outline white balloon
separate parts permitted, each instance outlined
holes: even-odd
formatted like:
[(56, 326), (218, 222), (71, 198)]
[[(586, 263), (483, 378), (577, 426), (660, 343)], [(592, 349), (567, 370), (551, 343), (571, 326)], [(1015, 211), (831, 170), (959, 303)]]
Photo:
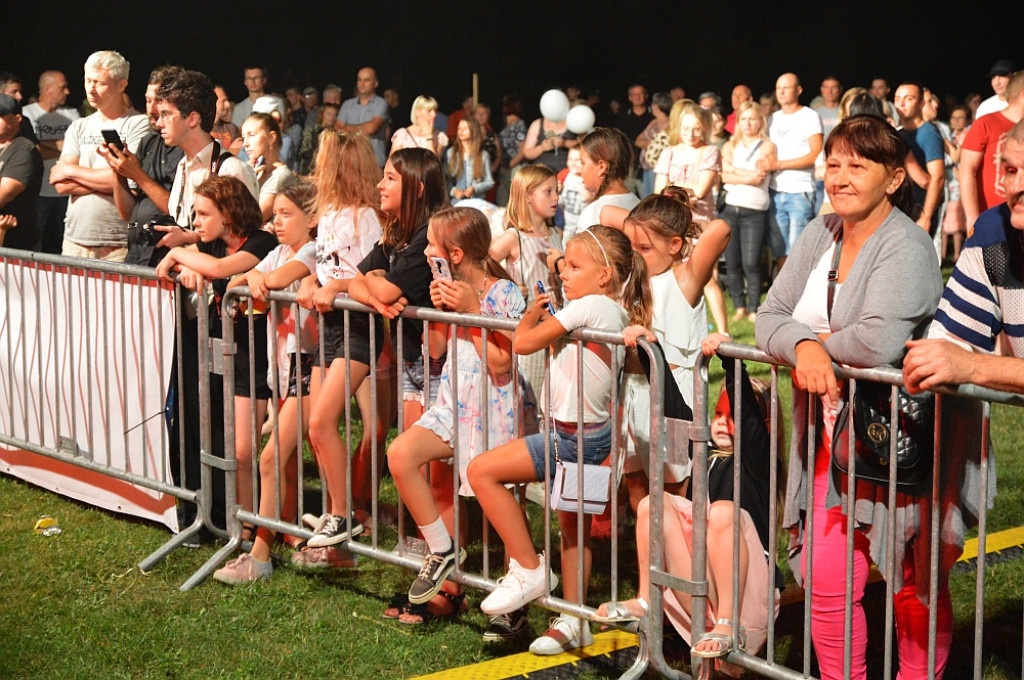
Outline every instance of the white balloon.
[(561, 91), (557, 89), (551, 89), (544, 93), (540, 100), (540, 110), (544, 118), (552, 122), (559, 123), (566, 119), (569, 109), (569, 101), (567, 96)]
[(566, 123), (568, 130), (578, 135), (582, 135), (590, 132), (593, 128), (596, 121), (596, 117), (592, 109), (586, 105), (581, 104), (573, 107), (568, 113), (566, 117)]

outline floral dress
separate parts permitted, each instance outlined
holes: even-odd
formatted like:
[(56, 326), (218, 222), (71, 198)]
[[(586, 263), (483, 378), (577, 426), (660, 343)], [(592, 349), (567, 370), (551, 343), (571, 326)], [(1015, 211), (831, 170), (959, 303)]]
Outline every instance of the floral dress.
[[(442, 372), (440, 386), (435, 402), (415, 424), (433, 432), (454, 448), (454, 431), (456, 416), (458, 420), (458, 449), (454, 454), (460, 469), (460, 495), (473, 496), (466, 474), (467, 466), (473, 457), (515, 439), (518, 435), (515, 429), (516, 411), (527, 398), (517, 400), (511, 371), (503, 374), (485, 373), (485, 367), (471, 337), (472, 328), (451, 326), (447, 359)], [(517, 319), (521, 317), (525, 308), (525, 303), (517, 285), (509, 280), (501, 279), (491, 286), (481, 301), (481, 314), (485, 316)], [(481, 392), (487, 384), (486, 404), (481, 404)], [(453, 394), (453, 382), (457, 382), (457, 395)], [(487, 434), (482, 428), (486, 416)], [(455, 359), (459, 365), (453, 366)]]

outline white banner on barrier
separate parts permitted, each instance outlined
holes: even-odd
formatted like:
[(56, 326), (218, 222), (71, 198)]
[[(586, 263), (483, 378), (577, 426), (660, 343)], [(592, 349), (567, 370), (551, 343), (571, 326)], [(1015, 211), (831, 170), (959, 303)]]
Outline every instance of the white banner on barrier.
[[(100, 466), (170, 483), (168, 436), (164, 411), (174, 345), (173, 298), (159, 281), (123, 278), (114, 275), (0, 258), (0, 405), (0, 433), (32, 445), (79, 456)], [(175, 498), (49, 457), (0, 444), (0, 471), (89, 504), (163, 523), (177, 531)]]

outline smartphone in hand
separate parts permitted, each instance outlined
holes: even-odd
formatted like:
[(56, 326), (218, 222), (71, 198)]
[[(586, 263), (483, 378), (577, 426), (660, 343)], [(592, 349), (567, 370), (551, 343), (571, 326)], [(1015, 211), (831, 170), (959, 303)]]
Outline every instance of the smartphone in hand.
[[(539, 294), (546, 294), (546, 288), (541, 280), (536, 280), (536, 286)], [(549, 300), (547, 304), (547, 308), (550, 314), (553, 315), (556, 313), (553, 303)]]
[(448, 262), (445, 258), (435, 257), (429, 257), (431, 271), (434, 280), (453, 280)]
[(118, 132), (112, 129), (103, 129), (101, 132), (105, 143), (112, 146), (120, 151), (124, 151), (124, 145)]

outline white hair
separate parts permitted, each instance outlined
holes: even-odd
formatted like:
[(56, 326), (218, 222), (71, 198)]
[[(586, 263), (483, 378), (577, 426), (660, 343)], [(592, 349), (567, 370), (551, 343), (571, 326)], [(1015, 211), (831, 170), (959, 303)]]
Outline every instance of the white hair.
[(130, 66), (128, 61), (118, 52), (109, 50), (95, 52), (89, 56), (85, 64), (85, 69), (106, 69), (114, 80), (128, 80)]

